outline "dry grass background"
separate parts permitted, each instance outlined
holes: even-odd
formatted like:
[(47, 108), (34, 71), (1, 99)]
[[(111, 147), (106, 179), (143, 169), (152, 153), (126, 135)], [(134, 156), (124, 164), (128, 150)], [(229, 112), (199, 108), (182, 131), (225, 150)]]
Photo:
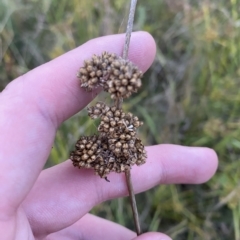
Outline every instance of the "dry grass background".
[[(149, 31), (154, 37), (157, 44), (157, 53), (154, 63), (145, 76), (144, 87), (140, 92), (125, 103), (125, 108), (139, 116), (146, 123), (139, 132), (147, 145), (159, 143), (173, 143), (194, 146), (207, 146), (215, 149), (219, 155), (220, 161), (218, 172), (210, 182), (199, 186), (182, 185), (159, 186), (145, 193), (137, 195), (141, 220), (144, 231), (162, 231), (168, 233), (175, 240), (227, 240), (231, 239), (240, 240), (240, 74), (240, 0), (177, 0), (153, 0), (147, 1), (139, 0), (137, 9), (134, 28)], [(93, 1), (75, 0), (41, 0), (0, 0), (0, 91), (12, 79), (78, 46), (91, 38), (125, 31), (128, 8), (128, 0), (97, 0)], [(54, 165), (68, 158), (69, 153), (79, 135), (92, 134), (96, 128), (83, 111), (64, 123), (57, 133), (55, 144), (46, 167)], [(106, 218), (133, 228), (131, 212), (127, 199), (119, 199), (104, 203), (94, 208), (92, 212)], [(103, 96), (97, 99), (105, 100)]]

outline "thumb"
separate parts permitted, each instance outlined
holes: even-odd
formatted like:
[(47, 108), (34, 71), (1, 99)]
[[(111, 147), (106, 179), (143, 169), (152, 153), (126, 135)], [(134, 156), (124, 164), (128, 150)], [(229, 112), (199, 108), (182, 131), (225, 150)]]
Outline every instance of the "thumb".
[(141, 235), (131, 240), (172, 240), (171, 238), (164, 234), (155, 232), (149, 232), (147, 233), (141, 234)]

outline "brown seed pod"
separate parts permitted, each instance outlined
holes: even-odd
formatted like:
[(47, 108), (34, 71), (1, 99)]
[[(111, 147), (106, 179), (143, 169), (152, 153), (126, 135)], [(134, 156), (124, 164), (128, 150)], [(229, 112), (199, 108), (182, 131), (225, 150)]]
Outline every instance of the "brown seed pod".
[(122, 146), (122, 143), (120, 141), (116, 143), (116, 147), (119, 148), (123, 147)]

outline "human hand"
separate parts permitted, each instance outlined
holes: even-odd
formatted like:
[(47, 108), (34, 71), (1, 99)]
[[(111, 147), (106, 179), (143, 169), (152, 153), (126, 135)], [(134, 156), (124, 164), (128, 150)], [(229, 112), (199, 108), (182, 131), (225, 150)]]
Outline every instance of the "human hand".
[[(113, 52), (121, 56), (125, 35), (113, 35), (92, 40), (60, 57), (29, 72), (10, 83), (0, 95), (0, 236), (7, 240), (18, 240), (45, 239), (49, 240), (100, 239), (136, 239), (140, 240), (155, 239), (170, 239), (166, 235), (159, 233), (149, 233), (136, 237), (135, 233), (119, 225), (87, 213), (96, 205), (106, 200), (128, 195), (123, 174), (111, 174), (111, 184), (106, 184), (105, 180), (95, 176), (91, 170), (74, 168), (69, 160), (56, 166), (42, 171), (51, 150), (57, 128), (64, 121), (85, 107), (92, 99), (93, 94), (89, 94), (79, 87), (79, 81), (76, 77), (76, 73), (84, 60), (89, 58), (94, 54), (100, 54), (104, 51)], [(197, 184), (205, 182), (215, 173), (217, 166), (217, 157), (214, 151), (208, 148), (186, 147), (167, 144), (147, 147), (148, 162), (142, 167), (132, 167), (132, 180), (136, 192), (141, 192), (159, 184), (182, 183), (190, 183)], [(141, 70), (146, 71), (153, 61), (155, 54), (155, 42), (149, 34), (142, 32), (132, 33), (129, 57)]]

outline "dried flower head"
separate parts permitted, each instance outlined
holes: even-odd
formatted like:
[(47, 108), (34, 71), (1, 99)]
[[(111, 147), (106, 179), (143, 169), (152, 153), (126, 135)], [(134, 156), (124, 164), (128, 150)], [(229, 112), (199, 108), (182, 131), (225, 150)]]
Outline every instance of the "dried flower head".
[(106, 177), (111, 172), (123, 172), (129, 169), (133, 164), (140, 165), (146, 162), (146, 153), (143, 145), (140, 139), (136, 138), (136, 131), (138, 127), (142, 125), (142, 124), (137, 117), (130, 113), (125, 113), (120, 109), (118, 109), (114, 106), (109, 108), (105, 103), (98, 102), (95, 106), (88, 108), (89, 115), (94, 119), (98, 117), (102, 119), (98, 128), (99, 134), (88, 137), (81, 137), (77, 142), (75, 146), (75, 151), (72, 152), (70, 157), (73, 162), (73, 165), (80, 168), (93, 168), (96, 174), (102, 177)]
[(136, 65), (131, 62), (120, 57), (115, 54), (112, 54), (107, 52), (103, 52), (100, 56), (95, 55), (89, 60), (84, 62), (84, 66), (80, 68), (80, 69), (77, 75), (80, 79), (81, 83), (81, 87), (85, 88), (86, 90), (90, 91), (100, 86), (107, 92), (111, 94), (111, 99), (122, 98), (128, 98), (132, 93), (137, 92), (141, 85), (141, 79), (143, 75)]
[(88, 115), (93, 119), (94, 119), (98, 118), (102, 116), (102, 114), (106, 114), (110, 109), (110, 107), (109, 107), (105, 104), (101, 102), (96, 102), (98, 103), (94, 106), (90, 107), (87, 108), (88, 112)]
[(140, 165), (146, 162), (146, 153), (143, 145), (140, 139), (138, 139), (127, 141), (122, 141), (119, 139), (108, 139), (104, 137), (94, 135), (90, 137), (81, 137), (78, 141), (75, 147), (75, 151), (71, 153), (70, 157), (75, 167), (84, 168), (90, 168), (94, 169), (95, 173), (104, 179), (110, 172), (118, 172), (116, 173), (124, 172), (129, 169), (133, 164)]
[(80, 69), (77, 75), (80, 79), (81, 83), (81, 87), (82, 87), (89, 91), (100, 86), (104, 87), (105, 84), (111, 71), (111, 63), (118, 57), (114, 54), (112, 54), (105, 52), (103, 52), (100, 56), (94, 55), (93, 55), (91, 59), (84, 62), (84, 66), (80, 68)]
[(107, 91), (111, 94), (111, 98), (113, 99), (122, 98), (126, 98), (130, 97), (132, 93), (136, 93), (141, 86), (142, 85), (141, 80), (142, 76), (143, 76), (142, 72), (138, 69), (138, 67), (128, 60), (125, 60), (119, 57), (111, 64), (112, 69), (111, 73), (109, 77), (109, 81), (107, 81), (107, 88), (106, 86)]

